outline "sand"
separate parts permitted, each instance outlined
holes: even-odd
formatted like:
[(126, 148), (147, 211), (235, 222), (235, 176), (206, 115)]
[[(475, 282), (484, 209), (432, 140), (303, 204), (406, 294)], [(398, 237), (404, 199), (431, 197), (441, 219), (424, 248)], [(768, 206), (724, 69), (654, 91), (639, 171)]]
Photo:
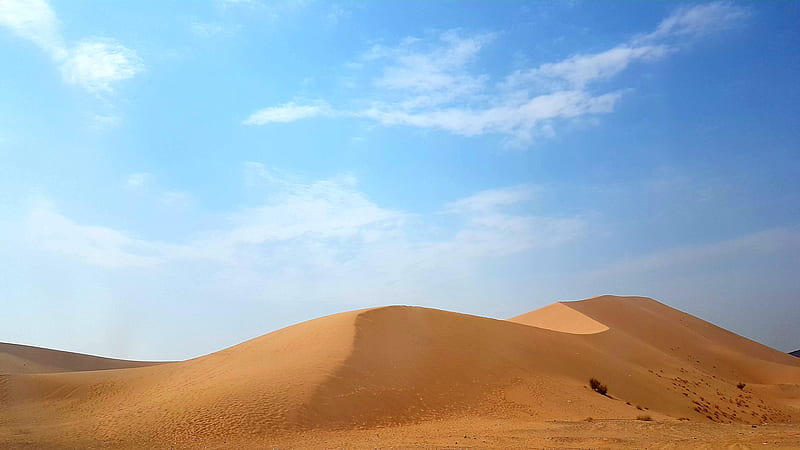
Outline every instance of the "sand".
[[(505, 321), (420, 307), (392, 306), (341, 313), (298, 324), (203, 357), (187, 361), (150, 365), (40, 349), (19, 350), (15, 345), (0, 348), (0, 447), (261, 448), (450, 446), (455, 447), (584, 447), (701, 446), (762, 444), (763, 440), (790, 448), (800, 443), (800, 360), (737, 335), (648, 298), (606, 296), (575, 302), (560, 302)], [(588, 388), (589, 378), (597, 378), (609, 387), (607, 397)]]

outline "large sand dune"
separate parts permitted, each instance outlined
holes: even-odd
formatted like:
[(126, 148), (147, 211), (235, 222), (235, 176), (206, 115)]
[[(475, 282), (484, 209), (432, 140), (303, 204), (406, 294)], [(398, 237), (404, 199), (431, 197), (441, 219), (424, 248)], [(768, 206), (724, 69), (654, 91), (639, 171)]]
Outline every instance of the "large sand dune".
[[(800, 360), (764, 346), (647, 298), (605, 296), (577, 302), (561, 302), (505, 321), (418, 307), (392, 306), (342, 313), (301, 323), (206, 356), (187, 361), (140, 367), (85, 371), (89, 366), (62, 360), (36, 359), (40, 373), (0, 374), (0, 444), (15, 444), (84, 446), (97, 444), (133, 446), (265, 445), (270, 442), (289, 442), (288, 446), (330, 445), (319, 436), (350, 437), (364, 445), (372, 445), (369, 430), (408, 430), (444, 420), (452, 429), (490, 427), (550, 420), (579, 421), (589, 416), (598, 419), (632, 419), (644, 413), (661, 422), (757, 424), (800, 421)], [(590, 376), (608, 385), (608, 396), (602, 396), (587, 387)], [(114, 368), (99, 364), (94, 369)]]

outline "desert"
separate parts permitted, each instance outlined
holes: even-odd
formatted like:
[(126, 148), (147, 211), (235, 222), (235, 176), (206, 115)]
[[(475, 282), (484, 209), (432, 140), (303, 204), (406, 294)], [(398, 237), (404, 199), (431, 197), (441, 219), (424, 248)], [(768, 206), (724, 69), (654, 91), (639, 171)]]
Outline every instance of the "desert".
[(685, 1), (299, 0), (108, 1), (0, 0), (0, 449), (617, 449), (685, 449), (800, 448), (800, 1), (706, 0)]
[[(155, 363), (116, 360), (9, 344), (0, 347), (0, 446), (7, 448), (536, 448), (716, 448), (754, 445), (788, 448), (800, 447), (800, 360), (727, 331), (650, 298), (603, 296), (580, 301), (559, 302), (504, 321), (422, 307), (390, 306), (334, 314), (287, 327), (221, 351), (186, 361)], [(590, 378), (603, 383), (605, 395), (590, 387)]]

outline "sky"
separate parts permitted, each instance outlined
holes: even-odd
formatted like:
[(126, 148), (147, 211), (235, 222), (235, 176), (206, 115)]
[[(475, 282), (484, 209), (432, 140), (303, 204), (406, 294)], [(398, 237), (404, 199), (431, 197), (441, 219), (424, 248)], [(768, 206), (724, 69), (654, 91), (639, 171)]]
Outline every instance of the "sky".
[(336, 312), (390, 304), (419, 305), (503, 319), (559, 301), (611, 294), (647, 296), (785, 352), (800, 348), (800, 30), (800, 2), (370, 2), (223, 0), (127, 2), (0, 0), (0, 340), (120, 358), (163, 360), (197, 357), (295, 323)]

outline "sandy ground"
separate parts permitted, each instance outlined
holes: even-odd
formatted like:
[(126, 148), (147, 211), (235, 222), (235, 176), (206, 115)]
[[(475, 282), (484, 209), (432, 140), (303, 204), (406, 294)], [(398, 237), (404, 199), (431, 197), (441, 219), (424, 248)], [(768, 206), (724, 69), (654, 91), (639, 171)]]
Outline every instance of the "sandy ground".
[[(421, 424), (356, 430), (299, 432), (272, 437), (257, 436), (233, 437), (212, 442), (181, 444), (153, 443), (146, 448), (203, 448), (214, 449), (235, 448), (300, 449), (309, 448), (332, 449), (414, 449), (425, 448), (452, 449), (487, 448), (594, 449), (632, 448), (645, 449), (760, 449), (769, 448), (800, 449), (800, 424), (778, 424), (754, 426), (739, 424), (734, 425), (677, 421), (656, 421), (646, 422), (630, 419), (595, 419), (591, 422), (581, 421), (558, 421), (538, 422), (502, 421), (473, 418), (469, 419), (442, 421), (436, 420)], [(138, 444), (108, 441), (78, 440), (67, 443), (44, 442), (33, 436), (2, 436), (3, 448), (15, 449), (108, 448), (114, 449), (145, 448)]]
[[(298, 324), (206, 356), (187, 361), (150, 365), (32, 348), (0, 347), (0, 447), (34, 448), (412, 448), (416, 447), (457, 448), (740, 448), (774, 446), (800, 449), (800, 368), (800, 360), (764, 346), (647, 298), (605, 296), (577, 302), (558, 303), (505, 321), (418, 307), (394, 306), (341, 313)], [(590, 376), (608, 385), (608, 395), (600, 395), (589, 387)]]
[[(765, 448), (800, 448), (800, 426), (787, 424), (752, 427), (748, 425), (727, 425), (673, 421), (665, 422), (646, 422), (635, 420), (608, 419), (589, 422), (503, 422), (483, 420), (468, 420), (430, 423), (422, 425), (341, 432), (329, 432), (308, 436), (298, 435), (272, 441), (237, 443), (244, 449), (254, 444), (272, 448), (409, 448), (535, 448), (582, 449), (617, 448), (672, 448), (676, 449), (695, 448), (720, 449)], [(223, 448), (227, 445), (238, 446), (235, 441), (221, 444), (216, 448)]]

